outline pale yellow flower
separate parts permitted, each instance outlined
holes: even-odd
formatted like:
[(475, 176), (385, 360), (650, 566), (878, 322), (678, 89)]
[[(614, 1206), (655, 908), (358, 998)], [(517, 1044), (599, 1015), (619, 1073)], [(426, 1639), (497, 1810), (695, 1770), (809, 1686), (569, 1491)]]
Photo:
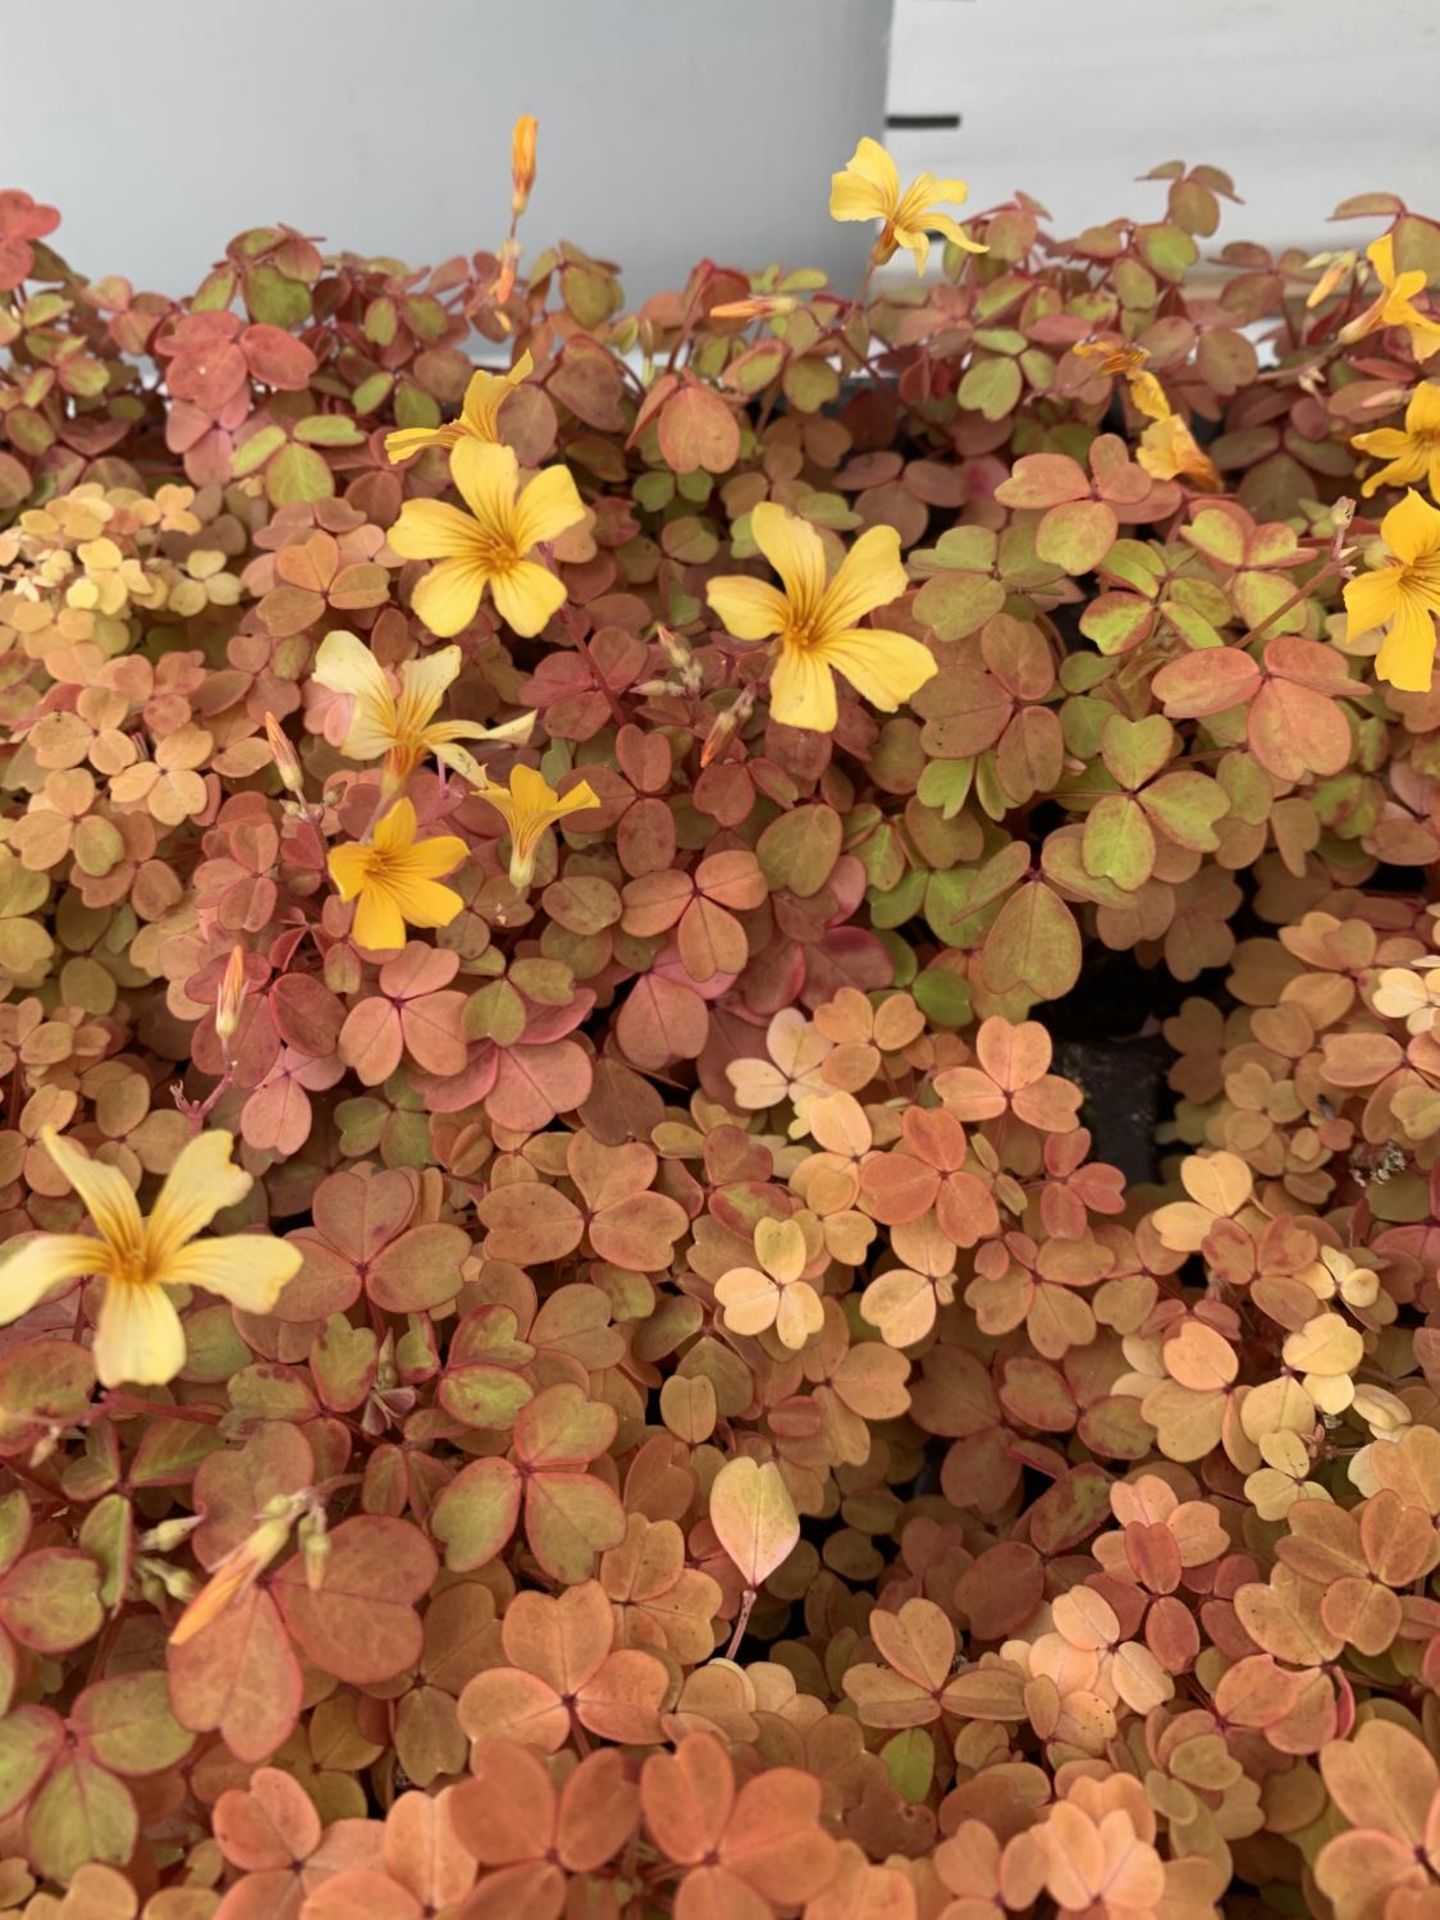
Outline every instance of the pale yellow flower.
[(533, 358), (526, 350), (508, 372), (499, 375), (480, 368), (470, 377), (459, 418), (434, 428), (399, 429), (388, 434), (385, 443), (386, 454), (393, 464), (405, 460), (428, 447), (452, 448), (466, 436), (488, 444), (499, 444), (498, 417), (505, 400), (533, 373)]
[(558, 464), (539, 473), (520, 491), (517, 457), (509, 447), (484, 443), (472, 437), (459, 440), (450, 456), (451, 475), (469, 511), (435, 500), (408, 500), (387, 537), (392, 550), (406, 559), (432, 559), (439, 562), (414, 590), (414, 610), (430, 631), (445, 639), (457, 634), (474, 619), (487, 586), (502, 617), (523, 638), (537, 635), (565, 601), (565, 586), (551, 569), (528, 557), (537, 546), (553, 540), (583, 519), (586, 512), (568, 468)]
[(1343, 590), (1350, 640), (1357, 640), (1382, 626), (1388, 627), (1376, 658), (1377, 677), (1404, 691), (1429, 692), (1436, 649), (1435, 613), (1440, 612), (1440, 513), (1413, 490), (1408, 490), (1403, 501), (1389, 511), (1381, 522), (1381, 536), (1392, 557), (1390, 563), (1348, 581)]
[(1426, 286), (1426, 272), (1416, 269), (1397, 274), (1394, 255), (1394, 233), (1381, 236), (1366, 251), (1380, 284), (1380, 292), (1370, 307), (1341, 329), (1337, 340), (1346, 344), (1387, 327), (1404, 327), (1416, 358), (1424, 360), (1440, 349), (1440, 322), (1418, 311), (1413, 300)]
[(1433, 497), (1440, 489), (1440, 382), (1426, 380), (1415, 387), (1407, 406), (1403, 429), (1380, 428), (1352, 437), (1353, 447), (1389, 463), (1368, 477), (1362, 487), (1363, 496), (1370, 497), (1382, 486), (1407, 486), (1417, 483), (1427, 484)]
[(873, 252), (876, 264), (884, 264), (901, 246), (913, 254), (918, 274), (924, 270), (930, 246), (929, 233), (936, 232), (970, 253), (984, 253), (989, 249), (970, 238), (951, 216), (938, 210), (941, 203), (964, 204), (969, 189), (963, 181), (922, 172), (908, 188), (902, 188), (896, 164), (885, 148), (871, 138), (861, 138), (846, 168), (832, 176), (830, 207), (831, 218), (841, 221), (879, 220), (882, 224)]
[(895, 528), (876, 525), (861, 535), (827, 585), (825, 546), (814, 527), (773, 502), (754, 507), (750, 520), (756, 544), (780, 576), (784, 590), (746, 576), (722, 576), (707, 583), (708, 600), (732, 636), (748, 641), (778, 636), (778, 656), (771, 678), (771, 716), (782, 724), (822, 731), (832, 731), (839, 717), (833, 674), (838, 673), (875, 706), (888, 713), (910, 697), (937, 672), (937, 661), (920, 641), (896, 631), (861, 627), (864, 615), (899, 598), (908, 584)]
[(519, 764), (512, 770), (507, 787), (488, 785), (479, 794), (505, 821), (513, 843), (508, 874), (512, 885), (521, 892), (531, 884), (538, 848), (545, 831), (566, 816), (599, 805), (598, 797), (584, 780), (561, 795), (538, 771)]
[(459, 913), (464, 904), (459, 893), (438, 883), (464, 861), (469, 849), (457, 836), (437, 836), (417, 841), (415, 809), (409, 799), (401, 799), (380, 819), (370, 843), (352, 843), (331, 849), (328, 858), (329, 871), (343, 902), (359, 898), (353, 928), (355, 943), (370, 950), (393, 950), (404, 946), (407, 924), (422, 928), (446, 927)]
[(404, 663), (399, 670), (400, 689), (397, 697), (386, 674), (368, 647), (355, 634), (336, 630), (325, 637), (317, 653), (312, 677), (331, 691), (351, 696), (354, 703), (350, 726), (341, 750), (348, 758), (365, 761), (383, 758), (383, 792), (390, 797), (400, 793), (427, 752), (477, 785), (485, 784), (485, 772), (459, 741), (472, 740), (525, 744), (534, 728), (534, 712), (494, 728), (470, 721), (442, 721), (435, 718), (449, 689), (462, 669), (462, 652), (454, 645)]
[(1220, 477), (1212, 461), (1196, 441), (1190, 428), (1180, 415), (1168, 411), (1143, 431), (1137, 451), (1137, 461), (1143, 470), (1158, 479), (1189, 478), (1198, 488), (1208, 491), (1218, 491), (1221, 484)]
[(166, 1384), (186, 1363), (186, 1336), (168, 1289), (199, 1287), (250, 1313), (269, 1313), (283, 1287), (299, 1270), (303, 1257), (298, 1247), (264, 1234), (240, 1234), (197, 1240), (217, 1213), (244, 1200), (253, 1177), (231, 1162), (233, 1136), (222, 1129), (201, 1134), (184, 1145), (147, 1218), (142, 1217), (134, 1192), (119, 1168), (93, 1159), (47, 1125), (40, 1134), (46, 1151), (85, 1204), (99, 1235), (39, 1234), (8, 1248), (0, 1258), (0, 1323), (7, 1324), (23, 1316), (54, 1288), (88, 1275), (105, 1281), (94, 1345), (96, 1373), (103, 1386)]

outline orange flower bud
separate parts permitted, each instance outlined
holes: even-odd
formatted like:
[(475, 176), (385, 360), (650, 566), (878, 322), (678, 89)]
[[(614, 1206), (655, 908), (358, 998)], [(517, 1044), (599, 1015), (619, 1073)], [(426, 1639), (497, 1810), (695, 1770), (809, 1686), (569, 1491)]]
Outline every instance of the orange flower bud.
[(288, 1496), (278, 1496), (267, 1504), (261, 1524), (238, 1546), (218, 1563), (207, 1583), (185, 1609), (170, 1636), (171, 1645), (183, 1645), (219, 1617), (245, 1591), (287, 1546), (296, 1519), (311, 1498), (307, 1492)]
[(503, 306), (509, 299), (515, 287), (517, 270), (518, 252), (508, 242), (502, 249), (500, 271), (491, 289), (492, 302), (497, 306)]
[(266, 736), (283, 786), (297, 798), (303, 794), (303, 770), (295, 748), (273, 715), (267, 711), (264, 717)]
[(517, 217), (525, 211), (536, 176), (536, 144), (538, 128), (536, 119), (529, 115), (521, 115), (515, 123), (512, 138), (512, 213)]
[(223, 1042), (228, 1042), (236, 1032), (246, 991), (244, 950), (237, 944), (232, 950), (217, 996), (215, 1020), (216, 1031)]

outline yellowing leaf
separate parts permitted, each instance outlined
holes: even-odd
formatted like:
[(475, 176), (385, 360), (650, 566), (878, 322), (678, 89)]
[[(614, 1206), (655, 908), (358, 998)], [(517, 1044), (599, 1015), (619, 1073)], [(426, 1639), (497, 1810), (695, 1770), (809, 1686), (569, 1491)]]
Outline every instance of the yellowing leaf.
[(788, 1490), (777, 1466), (744, 1457), (727, 1462), (716, 1477), (710, 1492), (710, 1521), (721, 1544), (749, 1586), (756, 1589), (786, 1560), (800, 1538), (799, 1520)]

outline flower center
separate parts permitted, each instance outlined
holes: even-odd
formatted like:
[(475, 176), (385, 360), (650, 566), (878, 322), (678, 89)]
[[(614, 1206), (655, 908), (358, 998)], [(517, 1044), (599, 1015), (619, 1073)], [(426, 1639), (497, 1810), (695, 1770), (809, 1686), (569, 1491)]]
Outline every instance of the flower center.
[(791, 648), (807, 654), (819, 643), (821, 637), (816, 623), (812, 620), (792, 620), (782, 630), (780, 637), (782, 648)]
[(522, 557), (513, 538), (507, 534), (481, 528), (475, 536), (475, 561), (490, 576), (505, 576), (518, 565)]

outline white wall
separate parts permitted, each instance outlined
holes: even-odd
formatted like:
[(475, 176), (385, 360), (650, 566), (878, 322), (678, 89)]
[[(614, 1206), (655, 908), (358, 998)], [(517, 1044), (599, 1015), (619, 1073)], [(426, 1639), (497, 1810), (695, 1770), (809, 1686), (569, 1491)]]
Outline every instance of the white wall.
[(63, 0), (66, 62), (13, 71), (0, 124), (0, 180), (59, 206), (65, 219), (54, 244), (91, 277), (115, 272), (168, 294), (191, 290), (233, 234), (281, 220), (343, 247), (425, 263), (499, 244), (508, 220), (510, 125), (524, 111), (540, 118), (539, 180), (522, 235), (533, 250), (560, 236), (623, 264), (632, 296), (679, 283), (701, 255), (756, 266), (778, 256), (852, 275), (867, 243), (858, 229), (836, 230), (826, 215), (829, 173), (847, 158), (856, 132), (881, 125), (890, 0), (345, 0), (94, 0)]
[(65, 74), (15, 72), (0, 121), (0, 179), (59, 205), (66, 218), (57, 242), (78, 267), (177, 294), (193, 288), (228, 238), (244, 227), (284, 220), (340, 246), (426, 263), (498, 243), (507, 218), (509, 126), (525, 110), (540, 117), (540, 178), (523, 234), (533, 250), (560, 236), (623, 262), (632, 297), (678, 282), (700, 255), (755, 266), (776, 257), (826, 266), (848, 285), (863, 261), (868, 235), (827, 219), (828, 178), (862, 131), (885, 137), (906, 172), (923, 167), (968, 178), (977, 207), (1024, 187), (1048, 204), (1060, 233), (1124, 212), (1158, 218), (1165, 189), (1134, 182), (1152, 163), (1178, 156), (1229, 168), (1248, 204), (1228, 210), (1220, 235), (1317, 248), (1368, 239), (1374, 225), (1326, 227), (1334, 203), (1362, 189), (1391, 188), (1440, 217), (1440, 146), (1432, 124), (1440, 65), (1440, 0), (1091, 0), (896, 0), (888, 111), (962, 116), (957, 131), (885, 131), (890, 0), (168, 0), (64, 0)]
[(1217, 242), (1240, 238), (1316, 251), (1370, 238), (1377, 223), (1326, 224), (1336, 203), (1359, 192), (1384, 189), (1400, 193), (1416, 211), (1440, 217), (1440, 149), (1433, 110), (1440, 79), (1440, 4), (1435, 0), (1391, 0), (1365, 6), (1353, 0), (896, 0), (889, 106), (891, 113), (962, 115), (958, 131), (892, 132), (889, 142), (903, 170), (929, 169), (969, 180), (972, 205), (990, 205), (1022, 187), (1049, 207), (1059, 234), (1123, 214), (1161, 218), (1164, 185), (1135, 185), (1135, 176), (1173, 157), (1217, 165), (1232, 173), (1245, 206), (1226, 208)]

